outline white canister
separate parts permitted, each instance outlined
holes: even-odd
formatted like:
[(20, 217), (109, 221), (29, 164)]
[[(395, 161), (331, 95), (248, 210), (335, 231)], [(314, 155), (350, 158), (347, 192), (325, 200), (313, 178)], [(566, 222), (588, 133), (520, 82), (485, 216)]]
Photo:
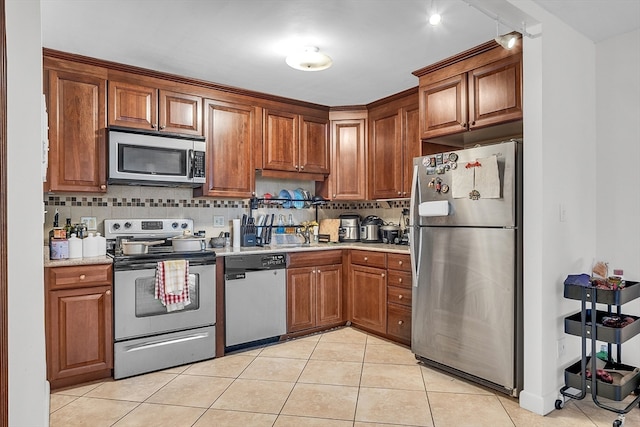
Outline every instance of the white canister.
[(68, 238), (69, 254), (69, 259), (82, 258), (83, 256), (83, 244), (82, 239), (77, 238), (75, 233), (72, 233), (70, 238)]
[(96, 238), (93, 233), (89, 233), (88, 237), (87, 237), (82, 240), (83, 246), (82, 245), (83, 251), (83, 257), (86, 258), (92, 257), (96, 257), (98, 252), (97, 246), (97, 242)]
[(96, 240), (97, 252), (97, 256), (105, 256), (106, 254), (106, 239), (103, 235), (102, 237), (98, 231), (95, 238)]

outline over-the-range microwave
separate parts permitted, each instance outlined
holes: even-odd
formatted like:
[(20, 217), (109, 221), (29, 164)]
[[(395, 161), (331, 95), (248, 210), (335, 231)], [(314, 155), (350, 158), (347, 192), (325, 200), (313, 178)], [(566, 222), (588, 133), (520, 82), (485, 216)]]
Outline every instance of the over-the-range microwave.
[(171, 134), (163, 134), (117, 128), (110, 128), (108, 132), (108, 183), (115, 184), (197, 187), (205, 183), (205, 150), (206, 144), (203, 137), (195, 137)]

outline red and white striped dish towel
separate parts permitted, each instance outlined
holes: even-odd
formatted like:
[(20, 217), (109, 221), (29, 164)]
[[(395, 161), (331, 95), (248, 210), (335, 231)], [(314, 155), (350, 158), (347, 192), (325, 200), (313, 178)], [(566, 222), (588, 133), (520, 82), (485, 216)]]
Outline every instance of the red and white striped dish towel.
[(157, 267), (155, 281), (155, 298), (160, 300), (162, 304), (166, 307), (168, 312), (179, 310), (190, 304), (189, 283), (189, 265), (187, 260), (171, 260), (158, 262)]

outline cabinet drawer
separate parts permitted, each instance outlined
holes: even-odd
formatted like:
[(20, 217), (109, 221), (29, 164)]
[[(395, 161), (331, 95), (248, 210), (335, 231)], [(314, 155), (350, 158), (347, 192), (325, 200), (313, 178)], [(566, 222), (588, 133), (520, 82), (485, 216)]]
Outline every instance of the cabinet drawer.
[(393, 303), (411, 307), (412, 301), (412, 293), (411, 289), (395, 287), (396, 286), (387, 286), (387, 300), (389, 303)]
[(412, 278), (411, 273), (407, 272), (393, 270), (389, 269), (388, 272), (388, 285), (410, 288), (412, 283)]
[(392, 336), (399, 338), (403, 343), (409, 344), (411, 340), (411, 309), (393, 304), (389, 304), (387, 310), (387, 333)]
[(325, 265), (342, 264), (342, 250), (328, 250), (324, 251), (301, 252), (293, 253), (288, 253), (288, 268), (299, 267), (303, 267)]
[(103, 284), (110, 285), (112, 280), (112, 266), (109, 264), (101, 264), (97, 265), (88, 265), (68, 267), (60, 267), (48, 268), (49, 289), (73, 288)]
[(410, 255), (390, 253), (387, 255), (388, 267), (390, 269), (411, 272)]
[(360, 265), (383, 268), (386, 268), (386, 260), (387, 254), (383, 252), (373, 252), (357, 250), (352, 250), (351, 255), (351, 263)]

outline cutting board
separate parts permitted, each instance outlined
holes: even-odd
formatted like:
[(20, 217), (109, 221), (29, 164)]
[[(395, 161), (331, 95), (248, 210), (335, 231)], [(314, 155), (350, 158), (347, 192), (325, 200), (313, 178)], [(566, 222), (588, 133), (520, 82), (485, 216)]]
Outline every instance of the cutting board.
[(330, 242), (338, 242), (339, 238), (338, 233), (340, 225), (340, 219), (321, 219), (319, 225), (319, 231), (318, 229), (319, 234), (326, 234), (330, 236)]

